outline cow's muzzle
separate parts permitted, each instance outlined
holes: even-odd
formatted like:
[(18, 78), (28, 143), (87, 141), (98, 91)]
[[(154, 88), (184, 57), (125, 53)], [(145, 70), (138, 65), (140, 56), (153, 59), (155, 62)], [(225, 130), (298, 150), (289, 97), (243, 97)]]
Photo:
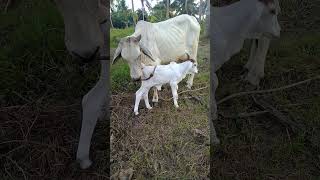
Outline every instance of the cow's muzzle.
[(141, 80), (141, 77), (137, 78), (132, 78), (132, 81), (137, 82)]
[(99, 55), (99, 51), (100, 47), (98, 46), (97, 46), (94, 52), (87, 56), (88, 55), (84, 56), (80, 55), (77, 53), (73, 51), (71, 52), (73, 56), (81, 60), (83, 64), (84, 63), (89, 63), (93, 61), (98, 59)]

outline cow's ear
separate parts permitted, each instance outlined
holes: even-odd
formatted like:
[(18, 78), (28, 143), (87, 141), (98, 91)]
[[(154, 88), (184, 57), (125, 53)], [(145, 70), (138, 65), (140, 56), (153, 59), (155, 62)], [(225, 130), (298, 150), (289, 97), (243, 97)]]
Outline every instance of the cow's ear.
[(141, 38), (141, 34), (140, 34), (136, 37), (136, 41), (139, 42), (140, 42)]
[(140, 45), (141, 51), (153, 61), (155, 62), (154, 58), (153, 58), (152, 54), (144, 45), (140, 43)]
[(113, 65), (116, 61), (117, 60), (121, 57), (122, 45), (123, 44), (122, 41), (122, 39), (119, 43), (117, 48), (114, 54), (113, 61), (112, 59), (112, 63)]

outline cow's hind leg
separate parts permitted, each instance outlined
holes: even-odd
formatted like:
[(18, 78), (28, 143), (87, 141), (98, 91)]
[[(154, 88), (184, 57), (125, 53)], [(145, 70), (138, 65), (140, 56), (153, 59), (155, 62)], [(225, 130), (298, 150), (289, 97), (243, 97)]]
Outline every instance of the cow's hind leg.
[(82, 102), (82, 124), (79, 143), (78, 145), (77, 156), (77, 160), (80, 161), (80, 166), (83, 170), (84, 169), (88, 168), (92, 163), (89, 157), (90, 146), (91, 142), (92, 135), (97, 122), (98, 118), (101, 118), (104, 114), (105, 110), (104, 106), (107, 101), (107, 87), (105, 82), (101, 80), (99, 80), (97, 84), (83, 97)]
[(190, 89), (191, 89), (192, 85), (193, 87), (193, 82), (195, 74), (193, 73), (189, 75), (187, 82), (187, 88)]
[[(153, 96), (152, 102), (156, 103), (157, 101), (158, 103), (158, 92), (157, 87), (153, 87), (153, 93), (154, 91)], [(161, 87), (161, 86), (160, 85), (160, 87)]]

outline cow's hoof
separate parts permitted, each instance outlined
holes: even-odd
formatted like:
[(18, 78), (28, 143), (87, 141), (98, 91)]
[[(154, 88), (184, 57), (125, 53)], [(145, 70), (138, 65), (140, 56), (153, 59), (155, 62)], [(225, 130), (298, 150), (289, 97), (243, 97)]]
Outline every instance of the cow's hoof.
[(188, 83), (187, 83), (186, 87), (189, 89), (193, 88), (192, 87), (192, 84)]
[(90, 159), (86, 159), (84, 160), (79, 160), (80, 166), (81, 169), (85, 169), (89, 168), (92, 164), (92, 161)]

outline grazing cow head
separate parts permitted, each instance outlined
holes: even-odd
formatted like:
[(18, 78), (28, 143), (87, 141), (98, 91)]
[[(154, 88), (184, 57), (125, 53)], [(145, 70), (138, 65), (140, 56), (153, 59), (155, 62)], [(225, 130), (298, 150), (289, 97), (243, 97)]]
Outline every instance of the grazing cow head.
[(88, 62), (93, 60), (97, 58), (99, 53), (99, 49), (102, 48), (104, 37), (100, 25), (107, 21), (107, 13), (108, 11), (106, 7), (108, 5), (102, 5), (102, 0), (55, 0), (58, 8), (61, 13), (64, 20), (65, 30), (65, 41), (66, 47), (71, 54), (84, 62)]
[(258, 13), (258, 23), (252, 28), (253, 34), (262, 34), (268, 37), (280, 37), (280, 33), (281, 29), (277, 17), (280, 12), (280, 8), (279, 1), (277, 0), (255, 0), (259, 2), (257, 3)]
[(136, 36), (138, 37), (132, 36), (125, 37), (121, 39), (115, 52), (114, 57), (112, 63), (114, 63), (117, 59), (121, 57), (127, 61), (130, 69), (130, 75), (133, 80), (140, 80), (142, 75), (142, 68), (140, 55), (143, 53), (147, 56), (152, 60), (154, 61), (154, 60), (150, 51), (140, 42), (141, 38), (141, 35)]

